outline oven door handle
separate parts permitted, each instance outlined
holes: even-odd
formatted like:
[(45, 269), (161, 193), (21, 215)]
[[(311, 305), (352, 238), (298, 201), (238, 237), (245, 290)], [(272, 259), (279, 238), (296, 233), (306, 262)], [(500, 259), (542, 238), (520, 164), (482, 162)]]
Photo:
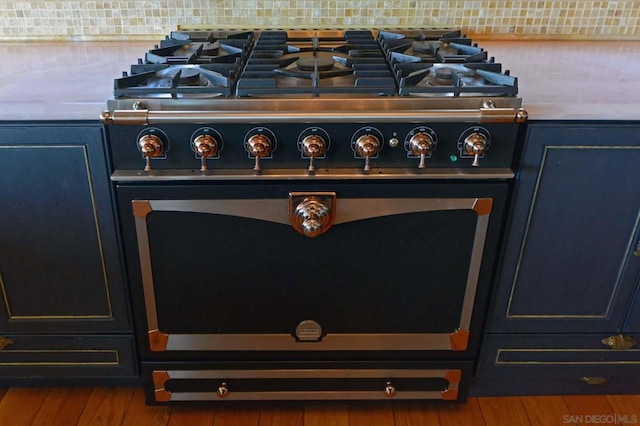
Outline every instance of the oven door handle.
[(324, 111), (320, 112), (306, 111), (158, 111), (152, 111), (144, 109), (104, 111), (100, 117), (104, 124), (149, 125), (175, 123), (197, 123), (202, 124), (225, 123), (280, 123), (303, 123), (314, 122), (337, 123), (402, 123), (413, 122), (417, 123), (436, 122), (463, 122), (484, 123), (525, 122), (528, 114), (523, 109), (495, 108), (462, 109), (359, 111), (355, 112), (345, 111)]

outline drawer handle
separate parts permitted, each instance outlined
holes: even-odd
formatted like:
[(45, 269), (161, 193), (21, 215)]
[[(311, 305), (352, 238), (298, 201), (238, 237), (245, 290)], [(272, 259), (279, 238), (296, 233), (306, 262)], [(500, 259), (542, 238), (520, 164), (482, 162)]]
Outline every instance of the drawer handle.
[(623, 350), (630, 349), (637, 345), (637, 341), (633, 337), (629, 336), (619, 335), (610, 336), (606, 338), (601, 340), (603, 344), (611, 349), (618, 350)]
[(391, 381), (387, 381), (386, 384), (384, 391), (385, 396), (388, 397), (393, 397), (397, 394), (397, 390), (395, 386), (393, 385)]
[(589, 385), (603, 385), (607, 383), (608, 383), (608, 378), (604, 377), (590, 377), (584, 376), (586, 377), (581, 377), (580, 380)]
[(14, 343), (13, 340), (10, 339), (2, 336), (0, 336), (0, 350), (2, 350), (6, 348), (8, 346)]

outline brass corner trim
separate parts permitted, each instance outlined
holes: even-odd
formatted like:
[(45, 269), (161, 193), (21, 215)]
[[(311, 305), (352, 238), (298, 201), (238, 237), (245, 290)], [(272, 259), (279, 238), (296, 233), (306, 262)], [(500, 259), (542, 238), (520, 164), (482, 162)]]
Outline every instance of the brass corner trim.
[(153, 351), (166, 351), (168, 340), (169, 335), (161, 332), (156, 329), (154, 330), (149, 330), (148, 334), (150, 350)]
[(14, 343), (14, 341), (8, 338), (1, 336), (0, 337), (0, 350), (2, 350)]
[(450, 334), (451, 350), (456, 351), (462, 351), (466, 350), (468, 346), (469, 334), (469, 330), (459, 329)]
[(445, 374), (445, 378), (450, 384), (456, 384), (456, 385), (460, 383), (462, 375), (462, 371), (458, 369), (454, 370), (450, 370)]
[(155, 399), (158, 402), (169, 402), (171, 399), (171, 393), (167, 391), (164, 389), (157, 389), (154, 391)]
[(164, 389), (164, 386), (166, 382), (170, 379), (168, 372), (169, 371), (161, 370), (157, 370), (159, 371), (154, 370), (152, 373), (152, 376), (155, 390)]
[(442, 400), (449, 401), (458, 400), (459, 390), (458, 388), (453, 388), (449, 387), (449, 388), (443, 390), (442, 393)]
[(476, 200), (472, 208), (479, 216), (487, 215), (491, 213), (493, 203), (493, 199), (489, 198), (481, 198)]
[(133, 216), (144, 218), (153, 210), (151, 206), (149, 201), (143, 200), (133, 200), (132, 203)]

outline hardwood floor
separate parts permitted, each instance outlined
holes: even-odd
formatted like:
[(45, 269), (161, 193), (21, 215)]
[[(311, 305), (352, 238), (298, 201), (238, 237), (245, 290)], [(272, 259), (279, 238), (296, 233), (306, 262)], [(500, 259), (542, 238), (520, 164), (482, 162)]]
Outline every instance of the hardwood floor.
[(116, 425), (139, 426), (149, 425), (274, 426), (422, 426), (476, 425), (535, 426), (608, 424), (625, 425), (640, 424), (640, 395), (513, 397), (470, 398), (466, 404), (448, 405), (425, 403), (318, 403), (296, 404), (284, 403), (227, 405), (223, 406), (207, 405), (146, 406), (141, 388), (11, 388), (0, 390), (0, 426), (44, 425), (51, 426), (67, 425), (108, 426)]

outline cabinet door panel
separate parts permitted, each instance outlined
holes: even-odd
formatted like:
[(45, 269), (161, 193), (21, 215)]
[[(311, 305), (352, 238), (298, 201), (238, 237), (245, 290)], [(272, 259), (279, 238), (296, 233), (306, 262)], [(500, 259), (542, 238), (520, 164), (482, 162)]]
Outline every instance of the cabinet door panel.
[(585, 126), (532, 124), (530, 129), (517, 183), (512, 216), (500, 273), (490, 329), (496, 331), (558, 332), (563, 331), (621, 331), (629, 298), (633, 293), (638, 266), (632, 253), (640, 219), (640, 167), (640, 127), (628, 125), (597, 125)]
[(0, 285), (2, 292), (0, 303), (0, 329), (7, 331), (112, 331), (129, 329), (125, 306), (108, 177), (102, 142), (102, 129), (98, 126), (42, 126), (25, 127), (4, 126), (0, 128), (0, 233)]

